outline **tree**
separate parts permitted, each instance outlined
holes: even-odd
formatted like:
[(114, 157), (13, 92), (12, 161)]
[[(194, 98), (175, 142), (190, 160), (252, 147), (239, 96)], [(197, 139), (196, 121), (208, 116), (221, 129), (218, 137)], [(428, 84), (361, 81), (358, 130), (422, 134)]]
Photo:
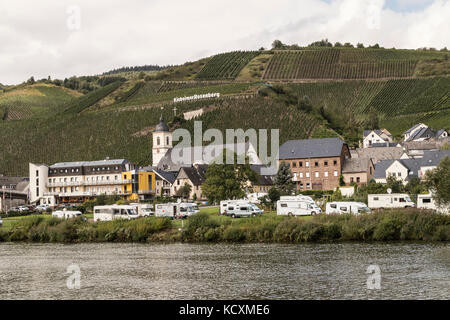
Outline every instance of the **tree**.
[(425, 184), (428, 188), (433, 194), (433, 199), (437, 202), (438, 206), (446, 205), (450, 204), (450, 156), (446, 156), (434, 170), (428, 171), (425, 176)]
[(272, 49), (282, 49), (284, 45), (280, 40), (274, 40), (272, 44)]
[(234, 164), (226, 164), (226, 151), (221, 154), (224, 164), (218, 164), (214, 162), (209, 166), (206, 172), (206, 179), (202, 187), (203, 193), (211, 203), (216, 203), (224, 200), (241, 199), (245, 194), (245, 187), (249, 181), (253, 183), (257, 181), (259, 175), (251, 169), (247, 158), (244, 164), (237, 164), (237, 155), (234, 154)]
[(312, 111), (313, 107), (311, 101), (308, 96), (305, 95), (298, 103), (298, 106), (299, 110), (303, 111), (308, 112), (308, 113)]
[(418, 177), (414, 177), (410, 179), (405, 187), (405, 191), (409, 194), (412, 195), (420, 194), (427, 191), (427, 189), (424, 183), (422, 183), (420, 179)]
[(357, 46), (357, 48), (364, 48), (364, 45), (362, 43), (358, 43)]
[(370, 107), (366, 128), (370, 130), (379, 129), (379, 119), (378, 114), (374, 108), (372, 107)]
[(185, 199), (189, 198), (190, 194), (192, 190), (192, 188), (190, 184), (186, 183), (179, 189), (178, 190), (176, 194), (178, 197), (187, 198)]
[(268, 191), (268, 198), (270, 199), (272, 206), (279, 200), (281, 195), (279, 190), (277, 188), (273, 187)]
[(27, 80), (27, 84), (30, 84), (31, 85), (35, 83), (35, 81), (34, 76), (32, 76)]
[(339, 186), (344, 186), (346, 185), (345, 182), (343, 175), (341, 174), (339, 177)]
[(392, 191), (392, 193), (400, 193), (404, 192), (404, 186), (402, 181), (395, 178), (394, 176), (390, 175), (387, 179), (387, 188), (390, 188)]
[(292, 174), (290, 170), (289, 164), (285, 163), (286, 162), (281, 162), (276, 176), (275, 179), (275, 185), (279, 190), (282, 194), (286, 194), (287, 195), (291, 194), (294, 189), (294, 184), (292, 180)]

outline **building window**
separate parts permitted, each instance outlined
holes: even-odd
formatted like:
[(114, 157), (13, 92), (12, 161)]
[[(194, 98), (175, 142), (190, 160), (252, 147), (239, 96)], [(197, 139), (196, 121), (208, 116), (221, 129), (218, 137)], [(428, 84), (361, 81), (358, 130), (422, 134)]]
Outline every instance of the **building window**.
[(401, 177), (401, 172), (398, 172), (397, 176), (398, 174), (398, 177)]
[(319, 176), (319, 172), (315, 172), (315, 177), (318, 178)]
[(318, 167), (319, 166), (319, 162), (317, 160), (315, 163), (315, 167)]
[(309, 178), (310, 177), (310, 173), (308, 172), (306, 172), (306, 177)]
[(310, 185), (309, 181), (306, 185), (306, 188), (309, 189), (310, 189)]
[(298, 167), (297, 166), (296, 162), (292, 162), (292, 167), (294, 168)]
[(305, 163), (306, 168), (307, 167), (309, 167), (309, 162), (307, 160)]
[(169, 145), (169, 137), (166, 137), (166, 145)]
[(303, 178), (303, 173), (301, 171), (299, 174), (300, 178)]
[(354, 182), (354, 178), (352, 176), (350, 179), (351, 184), (352, 183)]
[(328, 177), (328, 171), (325, 171), (324, 174), (325, 177)]
[(160, 143), (160, 137), (157, 137), (157, 144), (159, 147)]
[(360, 183), (360, 177), (357, 177), (357, 183)]
[(302, 167), (303, 166), (303, 162), (301, 160), (299, 163), (299, 167)]
[(334, 160), (333, 163), (335, 167), (337, 164), (337, 160)]
[(335, 170), (334, 172), (334, 176), (337, 177), (338, 175), (338, 171)]
[(328, 166), (328, 161), (324, 161), (324, 166)]

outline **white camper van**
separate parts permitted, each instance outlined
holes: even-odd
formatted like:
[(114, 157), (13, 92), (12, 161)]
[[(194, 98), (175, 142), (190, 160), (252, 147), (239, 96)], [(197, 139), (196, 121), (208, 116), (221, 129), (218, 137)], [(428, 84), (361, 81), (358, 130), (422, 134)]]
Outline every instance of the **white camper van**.
[(402, 208), (415, 207), (415, 203), (411, 201), (409, 195), (405, 194), (368, 194), (368, 204), (369, 208), (373, 209), (386, 208)]
[(252, 216), (255, 217), (263, 213), (263, 210), (262, 210), (254, 204), (246, 200), (226, 200), (220, 202), (220, 214), (230, 216), (234, 218), (237, 217), (248, 217)]
[(137, 212), (136, 207), (132, 205), (106, 205), (102, 206), (94, 206), (94, 221), (111, 221), (117, 219), (125, 219), (129, 220), (138, 218), (139, 216)]
[(367, 206), (365, 203), (359, 202), (328, 202), (326, 205), (326, 214), (355, 214), (357, 215), (363, 213), (370, 213), (371, 211)]
[(304, 200), (300, 200), (298, 199), (285, 199), (277, 201), (277, 215), (301, 216), (310, 215), (314, 215), (320, 213), (315, 207), (317, 207), (313, 201), (313, 203)]
[(322, 210), (310, 196), (306, 196), (299, 194), (300, 195), (292, 196), (281, 196), (280, 199), (282, 201), (288, 200), (289, 201), (302, 201), (307, 202), (311, 204), (315, 212), (319, 214), (322, 213)]
[(154, 204), (136, 203), (132, 203), (129, 205), (135, 206), (138, 214), (141, 217), (145, 217), (154, 216), (153, 205)]
[(182, 217), (182, 216), (180, 208), (180, 203), (163, 203), (161, 204), (156, 204), (155, 209), (155, 216), (158, 217), (164, 217), (177, 218)]
[(182, 202), (181, 204), (180, 202), (180, 212), (185, 216), (191, 216), (191, 215), (199, 213), (200, 209), (199, 211), (197, 204), (193, 203), (186, 203)]
[(434, 201), (433, 196), (430, 192), (429, 194), (419, 194), (417, 197), (417, 208), (422, 209), (427, 209), (436, 211), (440, 213), (449, 214), (450, 214), (450, 205), (446, 206), (438, 206), (436, 202)]
[(63, 219), (69, 219), (79, 217), (83, 216), (81, 215), (83, 214), (79, 211), (78, 211), (59, 210), (52, 212), (52, 216), (55, 217)]

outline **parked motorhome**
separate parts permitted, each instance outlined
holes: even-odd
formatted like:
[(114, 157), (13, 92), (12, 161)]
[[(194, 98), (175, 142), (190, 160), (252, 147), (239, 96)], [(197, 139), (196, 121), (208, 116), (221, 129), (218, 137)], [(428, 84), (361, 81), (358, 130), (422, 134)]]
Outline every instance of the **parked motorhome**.
[(402, 208), (415, 207), (415, 203), (410, 199), (409, 195), (405, 194), (368, 194), (368, 204), (369, 208), (373, 209), (388, 208)]
[(142, 217), (154, 216), (153, 204), (137, 203), (132, 203), (129, 205), (135, 206), (138, 214), (141, 218)]
[(55, 217), (63, 219), (68, 219), (72, 218), (81, 217), (82, 215), (83, 214), (79, 211), (58, 210), (57, 210), (52, 213), (52, 216)]
[(125, 219), (129, 220), (138, 218), (139, 216), (135, 206), (131, 205), (107, 205), (103, 206), (94, 206), (94, 221), (111, 221), (117, 219)]
[(322, 213), (322, 210), (310, 196), (306, 196), (299, 194), (300, 195), (292, 196), (281, 196), (280, 199), (282, 201), (303, 201), (311, 204), (316, 214), (317, 213)]
[(185, 212), (187, 216), (190, 216), (194, 214), (199, 213), (200, 209), (199, 211), (197, 204), (193, 203), (187, 203), (184, 202), (180, 203), (180, 210), (181, 212)]
[(263, 213), (263, 210), (262, 210), (254, 204), (249, 202), (248, 200), (226, 200), (220, 202), (220, 214), (229, 216), (233, 217), (248, 217), (252, 216), (254, 217)]
[(181, 217), (180, 203), (164, 203), (162, 204), (156, 204), (155, 209), (155, 216), (158, 217), (164, 217), (177, 218)]
[(312, 203), (302, 200), (278, 200), (277, 203), (277, 215), (301, 216), (306, 215), (314, 215), (318, 213), (314, 208)]
[(422, 209), (427, 209), (436, 211), (440, 213), (450, 214), (450, 205), (446, 206), (438, 206), (433, 197), (431, 193), (427, 194), (421, 194), (417, 196), (417, 208)]
[(349, 214), (347, 213), (353, 214), (370, 213), (371, 211), (367, 206), (365, 203), (357, 202), (328, 202), (326, 205), (326, 214)]

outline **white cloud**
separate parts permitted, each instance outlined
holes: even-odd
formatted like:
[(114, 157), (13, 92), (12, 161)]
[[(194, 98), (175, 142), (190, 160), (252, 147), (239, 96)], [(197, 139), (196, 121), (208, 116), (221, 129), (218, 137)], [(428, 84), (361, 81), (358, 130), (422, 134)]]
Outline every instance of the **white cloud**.
[[(121, 0), (77, 1), (43, 0), (36, 2), (21, 0), (2, 0), (0, 7), (0, 83), (20, 83), (32, 75), (38, 78), (50, 76), (57, 78), (100, 73), (116, 67), (149, 64), (178, 64), (225, 51), (244, 49), (248, 50), (268, 47), (275, 38), (287, 43), (297, 43), (303, 45), (324, 38), (334, 41), (371, 44), (378, 42), (383, 46), (413, 48), (429, 46), (440, 48), (449, 45), (448, 41), (450, 13), (450, 1), (436, 0), (433, 4), (418, 12), (401, 13), (382, 8), (385, 0), (333, 0), (328, 3), (320, 0), (283, 0), (264, 3), (260, 1), (224, 0), (217, 1), (197, 0), (190, 1), (176, 0), (167, 1)], [(67, 8), (77, 4), (81, 10), (80, 30), (69, 30), (66, 21), (72, 17), (67, 13)]]

